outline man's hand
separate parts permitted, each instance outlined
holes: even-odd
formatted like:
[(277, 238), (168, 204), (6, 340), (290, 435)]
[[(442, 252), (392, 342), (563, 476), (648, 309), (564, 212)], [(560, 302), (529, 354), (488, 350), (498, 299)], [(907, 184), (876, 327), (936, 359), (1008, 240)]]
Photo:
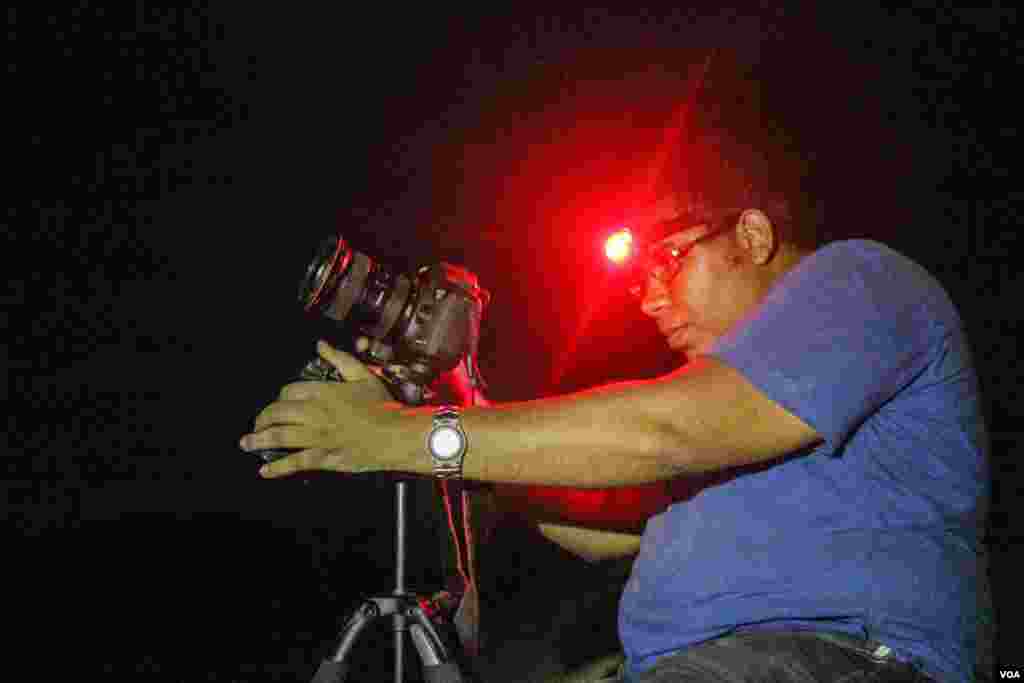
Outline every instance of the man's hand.
[(263, 466), (260, 470), (262, 477), (273, 478), (300, 471), (317, 469), (351, 473), (394, 469), (395, 462), (388, 464), (390, 432), (399, 423), (401, 404), (393, 400), (384, 382), (357, 359), (320, 341), (317, 346), (318, 354), (338, 370), (345, 382), (298, 382), (287, 385), (281, 391), (277, 401), (267, 406), (255, 419), (253, 432), (242, 437), (240, 444), (245, 451), (275, 448), (301, 449), (286, 458)]
[(580, 557), (590, 564), (602, 560), (626, 557), (637, 554), (640, 548), (641, 535), (560, 524), (540, 523), (537, 528), (543, 536), (571, 553)]

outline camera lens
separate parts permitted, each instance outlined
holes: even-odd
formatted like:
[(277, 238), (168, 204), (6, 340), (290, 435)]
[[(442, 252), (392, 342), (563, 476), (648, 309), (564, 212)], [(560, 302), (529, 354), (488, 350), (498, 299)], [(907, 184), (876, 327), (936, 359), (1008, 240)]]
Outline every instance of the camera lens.
[(352, 250), (341, 236), (330, 236), (319, 245), (300, 285), (299, 300), (307, 312), (320, 313), (341, 323), (354, 323), (360, 332), (374, 339), (382, 339), (394, 332), (414, 288), (411, 280), (404, 274), (396, 274), (387, 266), (375, 262), (363, 253)]
[(315, 253), (308, 266), (304, 277), (300, 283), (299, 294), (299, 301), (305, 310), (312, 311), (321, 309), (330, 297), (338, 279), (351, 263), (353, 253), (342, 237), (332, 235), (325, 239), (318, 245)]

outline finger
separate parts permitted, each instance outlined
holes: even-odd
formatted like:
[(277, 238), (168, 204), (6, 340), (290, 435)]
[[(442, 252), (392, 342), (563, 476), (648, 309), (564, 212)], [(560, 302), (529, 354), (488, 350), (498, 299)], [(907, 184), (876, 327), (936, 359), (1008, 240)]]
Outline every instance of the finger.
[(278, 401), (294, 401), (298, 402), (303, 401), (315, 400), (319, 398), (323, 395), (323, 386), (324, 382), (302, 380), (285, 385), (279, 392)]
[(332, 364), (339, 372), (344, 380), (349, 382), (369, 379), (374, 376), (365, 365), (353, 356), (338, 350), (329, 345), (326, 341), (320, 340), (317, 345), (317, 351), (322, 358)]
[(281, 400), (268, 405), (258, 414), (254, 421), (254, 432), (258, 432), (272, 425), (301, 424), (308, 422), (311, 416), (312, 405), (310, 401), (288, 400)]
[(331, 451), (327, 449), (307, 449), (262, 466), (259, 471), (262, 478), (277, 478), (304, 471), (333, 469), (328, 466)]
[(243, 436), (240, 442), (240, 446), (247, 451), (274, 449), (308, 448), (312, 444), (317, 442), (318, 435), (316, 431), (308, 427), (300, 425), (276, 425)]

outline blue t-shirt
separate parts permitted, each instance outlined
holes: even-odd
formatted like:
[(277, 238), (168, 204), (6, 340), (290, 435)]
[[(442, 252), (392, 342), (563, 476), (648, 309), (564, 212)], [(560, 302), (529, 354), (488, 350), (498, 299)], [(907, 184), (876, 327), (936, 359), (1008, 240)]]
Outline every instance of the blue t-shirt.
[(718, 341), (709, 354), (739, 371), (759, 390), (816, 429), (826, 441), (814, 450), (741, 471), (650, 519), (620, 605), (619, 628), (631, 672), (647, 671), (660, 656), (730, 632), (751, 628), (806, 628), (845, 632), (885, 643), (898, 659), (914, 662), (937, 680), (966, 681), (972, 677), (975, 653), (978, 527), (988, 493), (987, 442), (977, 381), (959, 316), (944, 290), (922, 267), (883, 245), (868, 241), (834, 242), (809, 255), (778, 281), (755, 312)]

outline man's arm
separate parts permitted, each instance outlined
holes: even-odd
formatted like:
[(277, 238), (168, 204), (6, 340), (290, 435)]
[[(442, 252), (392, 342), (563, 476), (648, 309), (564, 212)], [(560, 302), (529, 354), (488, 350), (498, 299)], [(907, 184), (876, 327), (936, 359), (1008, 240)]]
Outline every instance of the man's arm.
[[(610, 385), (593, 390), (545, 400), (508, 404), (485, 410), (468, 410), (463, 418), (472, 448), (465, 462), (465, 476), (489, 481), (589, 487), (631, 485), (752, 463), (785, 455), (821, 441), (816, 431), (755, 388), (740, 373), (712, 358), (702, 358), (667, 376), (651, 380)], [(411, 455), (409, 466), (426, 473), (423, 459), (419, 451)], [(425, 423), (413, 431), (425, 430)]]
[[(585, 392), (541, 400), (465, 409), (463, 420), (471, 445), (463, 467), (465, 477), (485, 481), (589, 487), (631, 485), (671, 478), (681, 474), (714, 470), (775, 458), (821, 441), (816, 431), (751, 385), (740, 373), (712, 358), (700, 358), (663, 378), (610, 385)], [(280, 401), (270, 405), (256, 419), (255, 431), (242, 440), (245, 449), (297, 448), (303, 451), (261, 469), (264, 476), (274, 477), (314, 468), (346, 472), (391, 471), (430, 474), (432, 465), (424, 452), (424, 439), (431, 423), (431, 409), (412, 409), (395, 404), (379, 379), (352, 357), (323, 345), (320, 351), (345, 377), (345, 383), (295, 383), (284, 388)]]

